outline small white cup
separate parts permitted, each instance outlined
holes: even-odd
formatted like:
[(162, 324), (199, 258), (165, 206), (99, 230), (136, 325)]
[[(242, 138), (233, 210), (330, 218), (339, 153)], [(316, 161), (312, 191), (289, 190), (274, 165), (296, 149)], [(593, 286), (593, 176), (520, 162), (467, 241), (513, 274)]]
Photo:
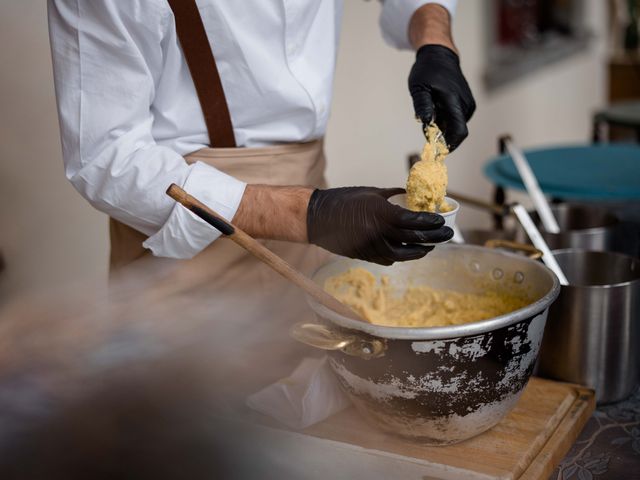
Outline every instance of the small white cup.
[[(450, 211), (442, 213), (440, 212), (435, 212), (444, 217), (445, 225), (453, 229), (456, 223), (456, 217), (458, 212), (460, 208), (460, 204), (455, 200), (449, 197), (445, 197), (445, 201), (454, 208)], [(399, 194), (393, 196), (388, 199), (389, 202), (400, 207), (407, 208), (406, 198), (406, 194)], [(437, 245), (437, 243), (426, 243), (423, 245)], [(440, 243), (446, 243), (445, 241)]]

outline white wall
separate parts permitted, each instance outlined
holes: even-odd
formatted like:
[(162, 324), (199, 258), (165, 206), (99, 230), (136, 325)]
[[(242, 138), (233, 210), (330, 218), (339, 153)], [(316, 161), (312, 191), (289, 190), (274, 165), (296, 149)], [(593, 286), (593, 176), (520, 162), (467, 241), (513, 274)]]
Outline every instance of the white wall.
[(0, 277), (0, 299), (32, 289), (39, 289), (59, 281), (86, 276), (105, 276), (108, 244), (105, 216), (93, 210), (67, 182), (63, 173), (52, 77), (46, 17), (46, 0), (3, 0), (0, 5), (0, 146), (0, 247), (8, 264), (7, 270)]
[[(66, 181), (63, 174), (57, 127), (46, 23), (46, 2), (42, 0), (4, 0), (0, 4), (0, 159), (0, 247), (8, 261), (8, 269), (0, 279), (0, 299), (31, 289), (39, 289), (74, 278), (105, 277), (108, 248), (106, 217), (89, 207)], [(478, 109), (470, 125), (470, 138), (449, 160), (450, 188), (487, 198), (491, 188), (481, 175), (482, 162), (495, 153), (496, 135), (509, 131), (522, 146), (562, 142), (586, 141), (589, 137), (591, 112), (604, 101), (605, 85), (603, 53), (606, 3), (599, 0), (585, 0), (597, 36), (594, 50), (543, 70), (490, 96), (483, 90), (481, 79), (484, 69), (484, 1), (461, 0), (455, 22), (455, 37), (462, 54), (464, 70), (476, 96)], [(405, 81), (413, 58), (411, 53), (394, 51), (383, 44), (377, 27), (378, 3), (347, 0), (332, 117), (328, 134), (329, 178), (333, 185), (366, 184), (385, 186), (403, 185), (406, 175), (406, 153), (420, 150), (422, 142), (419, 126), (414, 121)], [(460, 220), (466, 225), (479, 224), (487, 220), (485, 215), (467, 209)]]

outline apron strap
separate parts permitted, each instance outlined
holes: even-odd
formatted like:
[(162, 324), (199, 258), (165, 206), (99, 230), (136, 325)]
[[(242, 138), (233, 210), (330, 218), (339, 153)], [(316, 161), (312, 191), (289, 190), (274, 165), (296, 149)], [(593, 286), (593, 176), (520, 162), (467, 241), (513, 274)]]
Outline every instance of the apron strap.
[(217, 148), (236, 147), (232, 123), (226, 99), (213, 53), (195, 0), (167, 0), (175, 17), (177, 34), (191, 74), (203, 113), (208, 132), (211, 147)]

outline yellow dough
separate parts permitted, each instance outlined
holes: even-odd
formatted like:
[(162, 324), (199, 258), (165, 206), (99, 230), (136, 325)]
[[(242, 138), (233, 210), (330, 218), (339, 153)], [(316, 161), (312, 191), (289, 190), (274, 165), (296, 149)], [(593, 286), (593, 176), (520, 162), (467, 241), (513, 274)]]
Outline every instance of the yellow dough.
[(382, 276), (379, 282), (374, 274), (363, 268), (353, 268), (341, 274), (327, 279), (324, 286), (325, 290), (358, 313), (365, 319), (374, 324), (388, 326), (413, 327), (428, 327), (456, 325), (487, 319), (511, 312), (530, 304), (529, 299), (524, 296), (510, 295), (495, 291), (487, 291), (480, 294), (462, 293), (449, 290), (441, 290), (419, 285), (410, 285), (402, 295), (396, 295), (389, 283), (388, 276)]
[(444, 160), (449, 152), (448, 148), (437, 126), (432, 122), (427, 128), (426, 136), (427, 140), (421, 155), (421, 160), (415, 163), (410, 171), (406, 186), (408, 208), (415, 211), (444, 212), (449, 211), (453, 208), (444, 201), (448, 181), (447, 170)]

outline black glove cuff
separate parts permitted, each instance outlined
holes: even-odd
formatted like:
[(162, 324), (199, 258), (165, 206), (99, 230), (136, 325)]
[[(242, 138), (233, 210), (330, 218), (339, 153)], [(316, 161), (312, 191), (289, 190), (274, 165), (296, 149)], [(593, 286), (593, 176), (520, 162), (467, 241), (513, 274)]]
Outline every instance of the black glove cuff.
[(445, 46), (436, 44), (427, 44), (419, 48), (416, 53), (416, 59), (420, 59), (421, 56), (426, 56), (430, 55), (440, 57), (442, 57), (453, 60), (459, 65), (459, 56), (451, 49)]
[(318, 219), (316, 218), (318, 211), (318, 204), (320, 203), (321, 191), (320, 189), (315, 189), (312, 193), (309, 200), (307, 211), (307, 216), (306, 220), (307, 226), (307, 235), (309, 242), (315, 244), (317, 237), (316, 227), (318, 226)]

